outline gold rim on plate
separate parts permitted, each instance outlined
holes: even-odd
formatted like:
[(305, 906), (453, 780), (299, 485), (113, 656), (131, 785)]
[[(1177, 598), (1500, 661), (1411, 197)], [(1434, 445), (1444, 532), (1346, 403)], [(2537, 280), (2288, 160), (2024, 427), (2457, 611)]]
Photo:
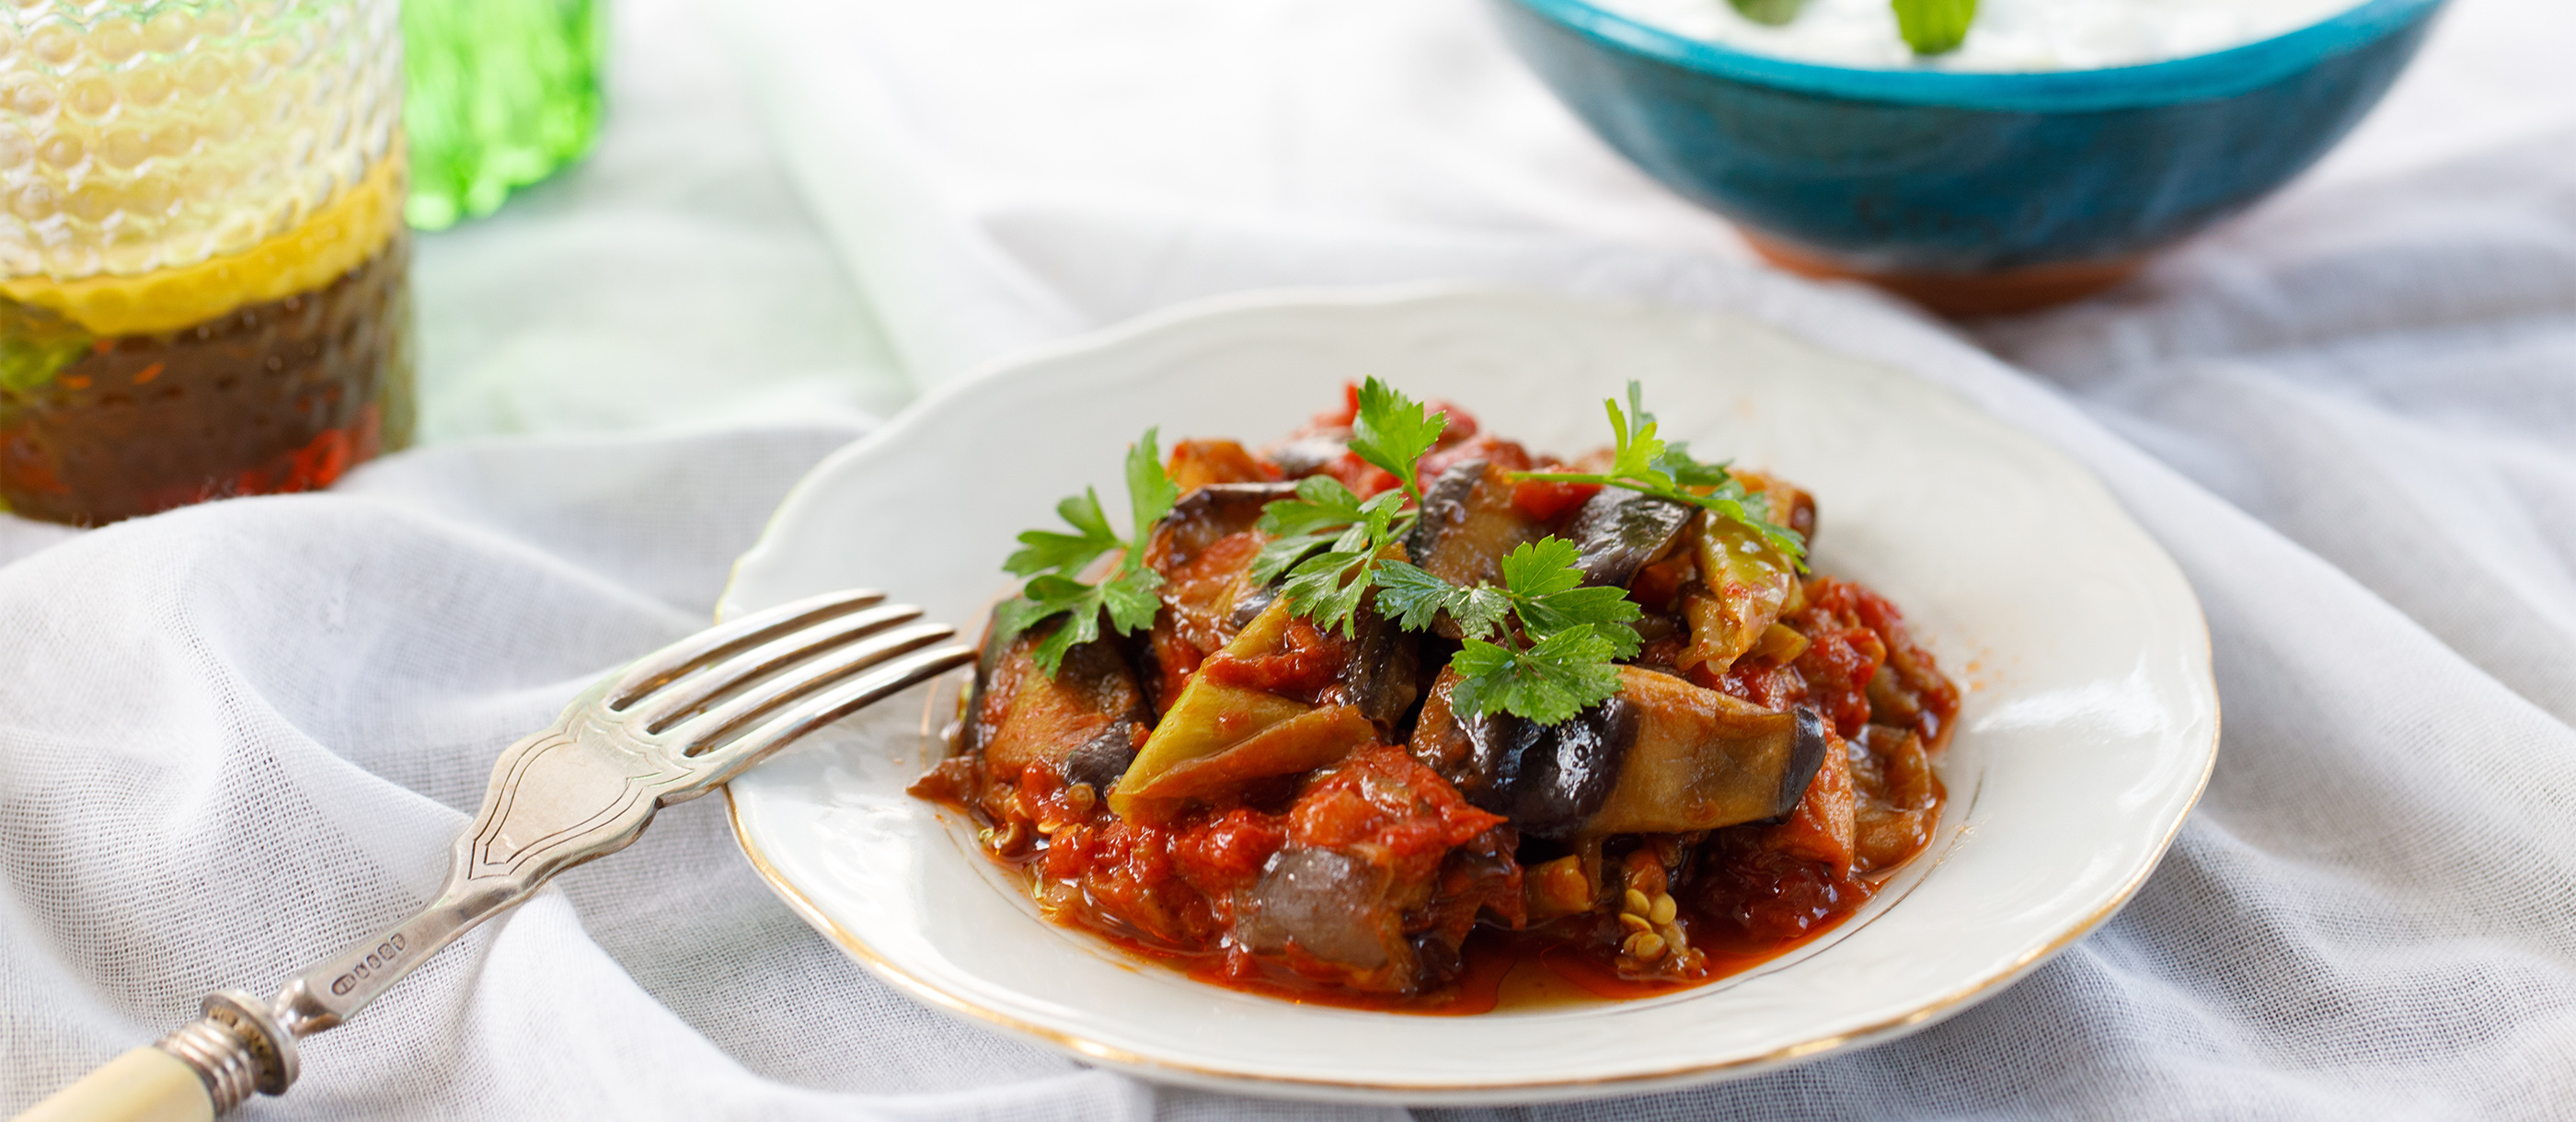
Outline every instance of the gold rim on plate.
[[(767, 885), (808, 923), (881, 978), (928, 1005), (960, 1017), (1017, 1032), (1081, 1057), (1145, 1073), (1183, 1073), (1205, 1083), (1253, 1083), (1289, 1088), (1327, 1089), (1398, 1097), (1410, 1094), (1437, 1095), (1498, 1091), (1532, 1091), (1690, 1083), (1732, 1072), (1745, 1074), (1868, 1042), (1948, 1015), (2011, 982), (2086, 935), (2127, 904), (2153, 874), (2204, 793), (2213, 773), (2223, 716), (2214, 705), (2207, 760), (2189, 801), (2156, 848), (2154, 858), (2105, 905), (2004, 968), (1904, 1013), (1857, 1029), (1806, 1039), (1753, 1056), (1651, 1072), (1589, 1078), (1521, 1082), (1383, 1083), (1272, 1075), (1209, 1067), (1135, 1052), (989, 1008), (905, 971), (825, 914), (776, 868), (746, 832), (729, 783), (724, 789), (729, 826), (744, 855)], [(2205, 660), (2211, 643), (2204, 620), (2201, 636)], [(2216, 697), (2213, 671), (2208, 686)]]

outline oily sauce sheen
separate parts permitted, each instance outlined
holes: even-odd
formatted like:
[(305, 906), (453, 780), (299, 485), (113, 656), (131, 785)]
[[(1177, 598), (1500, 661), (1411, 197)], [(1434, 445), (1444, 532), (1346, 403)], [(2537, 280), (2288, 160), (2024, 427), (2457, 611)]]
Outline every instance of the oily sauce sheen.
[[(1495, 437), (1452, 406), (1447, 434), (1420, 462), (1426, 512), (1405, 548), (1410, 562), (1463, 588), (1484, 579), (1512, 547), (1550, 537), (1582, 544), (1585, 581), (1620, 587), (1644, 612), (1616, 694), (1557, 726), (1454, 709), (1456, 632), (1397, 628), (1365, 604), (1348, 632), (1291, 615), (1277, 589), (1251, 580), (1261, 512), (1304, 476), (1331, 476), (1365, 499), (1397, 482), (1346, 451), (1355, 400), (1258, 453), (1228, 440), (1182, 441), (1165, 467), (1182, 494), (1143, 558), (1162, 579), (1154, 626), (1074, 646), (1052, 676), (1030, 654), (1056, 624), (988, 638), (951, 755), (913, 789), (972, 815), (987, 855), (1020, 872), (1043, 914), (1209, 983), (1290, 1000), (1415, 1014), (1467, 1015), (1502, 1007), (1654, 996), (1709, 984), (1798, 949), (1840, 925), (1929, 844), (1945, 795), (1932, 763), (1948, 740), (1960, 695), (1888, 600), (1857, 583), (1809, 573), (1696, 506), (1647, 510), (1633, 491), (1514, 479), (1513, 472), (1590, 470)], [(1737, 472), (1782, 524), (1812, 537), (1817, 504), (1790, 483)]]

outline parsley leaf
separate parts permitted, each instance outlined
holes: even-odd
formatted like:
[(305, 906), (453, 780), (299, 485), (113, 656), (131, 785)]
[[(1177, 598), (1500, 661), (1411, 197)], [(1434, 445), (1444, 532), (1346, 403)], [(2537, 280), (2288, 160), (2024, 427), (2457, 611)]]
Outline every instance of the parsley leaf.
[[(1154, 526), (1169, 513), (1179, 494), (1160, 463), (1156, 429), (1149, 429), (1127, 455), (1125, 470), (1132, 522), (1129, 536), (1123, 539), (1111, 529), (1093, 488), (1059, 503), (1057, 512), (1077, 533), (1033, 529), (1018, 536), (1024, 547), (1006, 559), (1005, 570), (1028, 579), (1019, 596), (996, 607), (993, 623), (1003, 643), (1049, 618), (1064, 614), (1066, 620), (1030, 652), (1044, 674), (1055, 676), (1072, 647), (1098, 639), (1104, 612), (1119, 635), (1150, 626), (1160, 607), (1161, 576), (1144, 566), (1143, 557)], [(1124, 548), (1124, 558), (1116, 570), (1097, 584), (1086, 584), (1078, 574), (1111, 549)]]
[[(1339, 626), (1346, 635), (1356, 635), (1356, 612), (1381, 565), (1391, 563), (1387, 555), (1397, 552), (1395, 523), (1404, 496), (1391, 491), (1358, 506), (1359, 518), (1340, 530), (1325, 551), (1294, 565), (1282, 590), (1292, 612), (1310, 618), (1324, 631)], [(1323, 531), (1307, 536), (1306, 548), (1326, 541)], [(1264, 559), (1256, 556), (1256, 567)]]
[(1271, 502), (1255, 527), (1272, 538), (1256, 556), (1250, 572), (1252, 581), (1265, 584), (1290, 569), (1315, 550), (1343, 535), (1354, 524), (1373, 525), (1382, 514), (1387, 521), (1387, 535), (1391, 541), (1404, 497), (1399, 491), (1381, 494), (1364, 503), (1337, 480), (1327, 476), (1313, 476), (1299, 481), (1296, 498)]
[(1137, 444), (1131, 446), (1124, 466), (1131, 507), (1131, 546), (1128, 557), (1130, 567), (1140, 566), (1154, 526), (1170, 513), (1179, 496), (1177, 485), (1167, 475), (1157, 446), (1158, 428), (1149, 428)]
[(1377, 606), (1405, 630), (1418, 631), (1429, 629), (1443, 611), (1452, 616), (1466, 636), (1480, 638), (1494, 633), (1501, 625), (1513, 606), (1509, 597), (1502, 591), (1486, 587), (1460, 588), (1404, 561), (1387, 560), (1378, 567), (1376, 581), (1379, 591)]
[(997, 625), (1011, 624), (1006, 633), (1014, 635), (1045, 619), (1062, 613), (1066, 620), (1031, 651), (1042, 670), (1052, 678), (1072, 646), (1097, 639), (1104, 594), (1099, 586), (1087, 585), (1068, 577), (1048, 573), (1031, 580), (1020, 599), (1007, 603), (1002, 610), (997, 610)]
[(1348, 633), (1355, 633), (1357, 606), (1371, 583), (1368, 567), (1371, 556), (1366, 550), (1327, 550), (1292, 570), (1282, 590), (1293, 613), (1313, 619), (1321, 630), (1329, 631), (1338, 625)]
[(1372, 376), (1360, 387), (1348, 448), (1363, 460), (1395, 475), (1401, 488), (1362, 501), (1341, 482), (1321, 475), (1299, 481), (1296, 498), (1271, 503), (1255, 527), (1272, 538), (1254, 559), (1249, 578), (1265, 583), (1286, 574), (1283, 593), (1292, 612), (1314, 620), (1319, 627), (1355, 634), (1357, 608), (1386, 566), (1402, 553), (1398, 543), (1419, 515), (1405, 506), (1423, 500), (1416, 465), (1435, 445), (1448, 424), (1445, 412), (1432, 412), (1422, 403)]
[(1417, 461), (1431, 450), (1447, 427), (1446, 412), (1430, 413), (1426, 406), (1372, 376), (1361, 387), (1348, 448), (1364, 460), (1394, 475), (1418, 505), (1423, 499), (1417, 476)]
[(1378, 566), (1379, 608), (1407, 630), (1427, 630), (1444, 611), (1459, 623), (1467, 641), (1449, 665), (1460, 676), (1450, 699), (1454, 707), (1480, 716), (1503, 710), (1540, 723), (1557, 723), (1619, 691), (1617, 659), (1633, 657), (1642, 645), (1630, 623), (1643, 614), (1621, 588), (1582, 586), (1578, 546), (1550, 536), (1516, 548), (1500, 562), (1504, 587), (1459, 588), (1415, 566), (1391, 559)]
[(1579, 547), (1567, 540), (1550, 536), (1538, 541), (1520, 544), (1500, 561), (1499, 568), (1506, 587), (1516, 594), (1531, 597), (1547, 596), (1578, 587), (1583, 577), (1575, 567), (1580, 559)]
[(1660, 440), (1654, 415), (1644, 410), (1640, 384), (1632, 380), (1628, 385), (1629, 409), (1623, 412), (1614, 398), (1603, 401), (1614, 432), (1613, 463), (1606, 473), (1536, 472), (1514, 473), (1514, 478), (1611, 486), (1700, 507), (1746, 526), (1783, 554), (1800, 572), (1806, 571), (1804, 537), (1771, 521), (1767, 503), (1727, 472), (1724, 463), (1709, 464), (1692, 457), (1685, 444)]
[(1565, 630), (1539, 640), (1523, 651), (1478, 639), (1469, 639), (1449, 665), (1461, 675), (1451, 692), (1451, 705), (1456, 709), (1481, 716), (1504, 710), (1540, 724), (1557, 724), (1620, 692), (1620, 678), (1611, 641), (1589, 627)]
[(1084, 495), (1061, 500), (1057, 508), (1059, 515), (1079, 533), (1070, 534), (1045, 530), (1029, 530), (1017, 536), (1024, 547), (1005, 560), (1005, 571), (1024, 578), (1048, 571), (1079, 572), (1102, 554), (1122, 544), (1122, 539), (1109, 528), (1094, 489), (1087, 488)]
[(1918, 55), (1936, 55), (1954, 50), (1962, 44), (1976, 13), (1977, 0), (1891, 0), (1903, 38)]
[(1642, 611), (1618, 586), (1583, 587), (1576, 544), (1552, 536), (1516, 547), (1500, 564), (1512, 610), (1526, 632), (1533, 636), (1551, 636), (1580, 628), (1595, 631), (1610, 648), (1613, 658), (1633, 657), (1641, 647), (1639, 637), (1629, 623), (1642, 617)]
[(1130, 634), (1139, 629), (1151, 627), (1162, 604), (1158, 593), (1163, 581), (1158, 573), (1139, 565), (1095, 587), (1113, 625), (1120, 634)]
[(1276, 537), (1299, 535), (1337, 528), (1361, 520), (1362, 502), (1337, 479), (1323, 474), (1300, 479), (1295, 489), (1296, 498), (1274, 502), (1265, 508), (1256, 526), (1264, 533)]
[(1294, 567), (1338, 536), (1338, 530), (1273, 539), (1262, 547), (1249, 569), (1249, 579), (1256, 585), (1266, 585)]
[(1656, 435), (1658, 426), (1652, 415), (1643, 411), (1636, 382), (1632, 381), (1630, 387), (1634, 418), (1622, 413), (1615, 400), (1605, 399), (1604, 405), (1614, 432), (1614, 462), (1608, 474), (1615, 477), (1635, 480), (1666, 488), (1673, 487), (1673, 479), (1657, 465), (1666, 456), (1668, 445)]

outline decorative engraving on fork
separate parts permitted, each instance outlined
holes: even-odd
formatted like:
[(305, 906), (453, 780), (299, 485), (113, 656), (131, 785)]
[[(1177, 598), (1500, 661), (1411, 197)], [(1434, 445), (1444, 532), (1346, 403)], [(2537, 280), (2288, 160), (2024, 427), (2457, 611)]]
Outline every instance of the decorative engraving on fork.
[(473, 839), (461, 872), (466, 879), (514, 876), (528, 870), (554, 868), (551, 858), (582, 848), (588, 840), (633, 828), (652, 814), (662, 794), (695, 778), (684, 756), (629, 729), (621, 738), (609, 730), (574, 727), (524, 741), (503, 758), (483, 812), (468, 835)]

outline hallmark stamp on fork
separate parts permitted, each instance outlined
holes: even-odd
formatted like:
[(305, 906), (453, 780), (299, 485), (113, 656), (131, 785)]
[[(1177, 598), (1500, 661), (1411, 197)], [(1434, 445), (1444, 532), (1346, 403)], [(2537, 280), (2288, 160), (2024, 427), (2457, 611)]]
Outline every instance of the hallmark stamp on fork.
[(392, 964), (408, 942), (404, 934), (396, 932), (388, 936), (381, 945), (348, 973), (344, 973), (331, 984), (331, 993), (345, 997), (357, 983), (374, 972)]

